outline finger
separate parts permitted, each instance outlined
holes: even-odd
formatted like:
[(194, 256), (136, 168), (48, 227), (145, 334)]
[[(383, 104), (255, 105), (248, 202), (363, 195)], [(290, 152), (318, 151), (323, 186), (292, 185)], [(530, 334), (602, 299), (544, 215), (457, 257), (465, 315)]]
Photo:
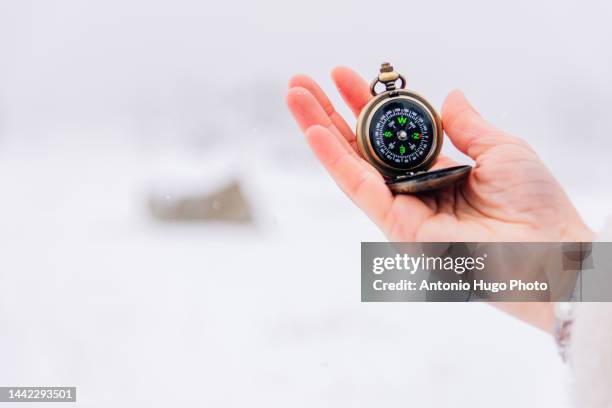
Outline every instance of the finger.
[(305, 134), (312, 149), (320, 161), (343, 191), (376, 223), (383, 229), (387, 228), (386, 216), (390, 211), (393, 204), (393, 196), (380, 174), (370, 171), (362, 160), (350, 155), (328, 128), (316, 125), (309, 128)]
[(289, 88), (300, 87), (306, 89), (313, 95), (330, 119), (333, 124), (337, 129), (346, 139), (350, 143), (356, 148), (355, 139), (355, 135), (353, 131), (339, 113), (335, 109), (333, 105), (325, 93), (315, 81), (307, 75), (296, 75), (289, 80)]
[(484, 120), (480, 115), (470, 104), (461, 91), (455, 90), (448, 95), (442, 109), (442, 119), (444, 128), (451, 141), (459, 150), (473, 159), (475, 159), (481, 154), (490, 148), (503, 143), (516, 143), (521, 141), (512, 137), (497, 129)]
[(304, 133), (312, 126), (319, 125), (329, 129), (339, 140), (345, 149), (354, 155), (358, 155), (355, 150), (333, 125), (330, 118), (313, 95), (305, 88), (297, 87), (289, 89), (287, 96), (287, 105)]
[(347, 104), (356, 116), (358, 117), (363, 108), (372, 97), (369, 85), (359, 74), (347, 67), (337, 67), (332, 72), (332, 78), (335, 83), (338, 90), (343, 99)]

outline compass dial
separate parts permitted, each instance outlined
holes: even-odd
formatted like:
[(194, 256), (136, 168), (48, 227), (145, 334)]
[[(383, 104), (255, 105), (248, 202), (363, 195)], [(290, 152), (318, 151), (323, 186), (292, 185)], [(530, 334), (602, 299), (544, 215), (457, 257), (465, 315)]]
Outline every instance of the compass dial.
[(397, 169), (408, 170), (419, 166), (427, 159), (431, 151), (435, 149), (435, 127), (431, 114), (421, 105), (413, 100), (395, 98), (381, 105), (373, 114), (370, 123), (369, 133), (371, 145), (379, 159), (387, 165)]

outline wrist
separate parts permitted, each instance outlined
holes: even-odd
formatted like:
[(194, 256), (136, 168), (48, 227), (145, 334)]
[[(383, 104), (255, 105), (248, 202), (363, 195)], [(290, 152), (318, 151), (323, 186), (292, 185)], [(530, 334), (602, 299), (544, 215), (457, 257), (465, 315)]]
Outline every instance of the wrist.
[(562, 241), (565, 242), (593, 242), (595, 238), (594, 232), (580, 219), (574, 226), (569, 228)]
[(530, 325), (538, 328), (552, 335), (555, 329), (555, 319), (554, 302), (493, 302), (491, 305), (509, 314)]

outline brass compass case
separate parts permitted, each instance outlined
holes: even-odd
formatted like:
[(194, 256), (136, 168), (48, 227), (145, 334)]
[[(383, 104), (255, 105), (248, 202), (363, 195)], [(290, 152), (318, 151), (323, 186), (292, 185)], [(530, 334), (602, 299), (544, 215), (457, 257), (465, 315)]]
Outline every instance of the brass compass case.
[[(394, 71), (390, 64), (382, 63), (378, 77), (371, 83), (370, 90), (374, 97), (363, 109), (358, 119), (356, 132), (358, 148), (362, 156), (386, 178), (386, 183), (394, 193), (413, 193), (437, 189), (451, 185), (467, 176), (472, 166), (459, 166), (432, 171), (427, 171), (434, 165), (442, 147), (444, 131), (440, 117), (434, 108), (425, 98), (414, 92), (404, 89), (406, 81), (404, 76)], [(380, 93), (375, 92), (378, 84), (385, 85), (385, 90)], [(396, 88), (396, 82), (400, 80), (400, 88)]]

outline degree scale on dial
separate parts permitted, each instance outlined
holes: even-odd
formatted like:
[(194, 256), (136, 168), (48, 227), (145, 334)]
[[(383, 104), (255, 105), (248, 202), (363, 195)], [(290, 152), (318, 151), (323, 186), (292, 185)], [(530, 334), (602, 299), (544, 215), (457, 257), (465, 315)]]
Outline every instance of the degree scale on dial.
[(432, 124), (430, 118), (419, 106), (408, 101), (392, 101), (380, 107), (374, 114), (371, 124), (371, 137), (372, 145), (381, 159), (394, 167), (411, 167), (425, 159), (432, 147)]

